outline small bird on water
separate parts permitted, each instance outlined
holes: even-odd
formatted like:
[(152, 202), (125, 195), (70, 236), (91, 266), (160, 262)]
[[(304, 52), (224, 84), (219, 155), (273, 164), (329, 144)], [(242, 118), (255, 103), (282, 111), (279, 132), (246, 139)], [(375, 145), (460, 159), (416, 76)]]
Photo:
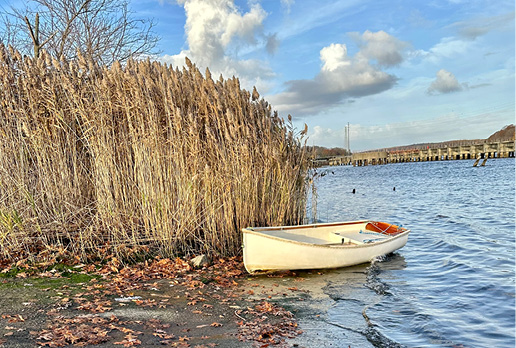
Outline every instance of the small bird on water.
[(355, 187), (352, 191), (353, 194), (355, 194), (356, 190), (355, 192)]
[(397, 190), (395, 189), (397, 188), (393, 187), (393, 191)]

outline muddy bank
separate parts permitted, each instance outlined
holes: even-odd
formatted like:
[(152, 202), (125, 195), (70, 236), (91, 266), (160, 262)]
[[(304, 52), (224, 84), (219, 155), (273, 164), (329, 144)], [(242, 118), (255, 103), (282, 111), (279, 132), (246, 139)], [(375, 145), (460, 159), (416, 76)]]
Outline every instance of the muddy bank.
[(279, 304), (292, 313), (297, 320), (297, 324), (304, 333), (288, 340), (289, 346), (308, 347), (355, 347), (374, 348), (376, 343), (370, 336), (371, 327), (364, 317), (364, 302), (374, 300), (364, 295), (369, 292), (367, 286), (371, 265), (365, 264), (336, 270), (303, 271), (282, 275), (266, 275), (247, 277), (241, 281), (240, 286), (246, 288), (262, 289), (248, 298), (256, 300), (267, 296), (271, 289), (277, 289), (269, 300)]
[[(0, 285), (0, 342), (3, 347), (17, 347), (40, 346), (58, 347), (71, 345), (80, 346), (93, 346), (100, 345), (104, 347), (143, 346), (210, 347), (214, 346), (229, 347), (252, 347), (251, 342), (242, 342), (238, 336), (239, 329), (232, 308), (238, 306), (236, 301), (217, 303), (217, 290), (208, 297), (203, 291), (190, 289), (181, 285), (172, 286), (169, 281), (157, 281), (152, 287), (127, 293), (126, 296), (104, 296), (89, 288), (85, 289), (86, 284), (62, 285), (58, 286), (49, 279), (28, 279), (21, 280), (16, 279)], [(202, 297), (202, 302), (196, 303), (194, 296)]]
[(214, 347), (292, 346), (287, 341), (302, 333), (293, 314), (273, 301), (271, 297), (284, 288), (269, 289), (270, 296), (254, 297), (253, 287), (246, 284), (246, 274), (239, 260), (218, 260), (212, 266), (199, 270), (192, 268), (186, 261), (178, 260), (160, 260), (132, 267), (120, 267), (115, 261), (99, 269), (82, 265), (75, 269), (26, 272), (11, 274), (0, 278), (0, 343), (2, 347), (53, 346), (98, 346), (108, 347), (135, 346)]
[(130, 268), (117, 266), (114, 262), (96, 270), (89, 265), (65, 272), (51, 271), (0, 278), (0, 343), (2, 347), (68, 346), (105, 347), (137, 346), (206, 347), (361, 347), (373, 347), (362, 335), (364, 322), (360, 308), (350, 308), (349, 317), (356, 327), (346, 327), (332, 322), (328, 315), (335, 303), (335, 296), (346, 296), (346, 294), (336, 294), (332, 288), (362, 286), (367, 267), (361, 266), (336, 271), (284, 273), (252, 276), (244, 272), (240, 260), (219, 260), (211, 266), (198, 271), (182, 260), (160, 260)]

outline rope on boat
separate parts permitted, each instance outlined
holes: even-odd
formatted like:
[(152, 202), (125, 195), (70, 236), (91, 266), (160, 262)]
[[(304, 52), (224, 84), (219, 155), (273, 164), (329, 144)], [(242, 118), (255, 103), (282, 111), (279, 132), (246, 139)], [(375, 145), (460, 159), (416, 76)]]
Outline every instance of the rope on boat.
[[(379, 233), (384, 234), (392, 225), (393, 224), (389, 224), (384, 230)], [(380, 229), (378, 226), (374, 225), (376, 227)]]

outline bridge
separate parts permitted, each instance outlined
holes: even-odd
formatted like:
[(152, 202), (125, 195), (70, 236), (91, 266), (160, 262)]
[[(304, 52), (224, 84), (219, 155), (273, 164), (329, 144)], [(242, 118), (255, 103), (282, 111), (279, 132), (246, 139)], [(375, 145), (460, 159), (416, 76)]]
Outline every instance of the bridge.
[(468, 145), (446, 146), (438, 144), (434, 147), (428, 147), (425, 149), (389, 150), (370, 151), (354, 153), (350, 156), (339, 156), (328, 158), (327, 165), (347, 165), (360, 166), (375, 165), (393, 163), (435, 161), (454, 160), (477, 159), (500, 158), (515, 158), (515, 140), (509, 140), (507, 141), (496, 142), (486, 143), (488, 142)]

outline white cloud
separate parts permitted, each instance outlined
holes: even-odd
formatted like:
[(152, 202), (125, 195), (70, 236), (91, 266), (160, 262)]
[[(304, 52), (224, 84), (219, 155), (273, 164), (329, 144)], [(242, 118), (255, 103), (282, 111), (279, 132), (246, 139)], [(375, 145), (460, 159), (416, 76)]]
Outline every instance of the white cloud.
[(445, 70), (446, 69), (442, 69), (437, 72), (435, 80), (431, 84), (427, 91), (429, 94), (448, 93), (456, 92), (462, 90), (462, 86), (459, 83), (456, 77), (450, 72)]
[[(363, 5), (363, 0), (345, 0), (323, 1), (302, 1), (296, 2), (293, 0), (280, 0), (282, 5), (282, 10), (288, 14), (281, 20), (274, 24), (278, 29), (278, 36), (281, 41), (302, 40), (305, 34), (309, 32), (315, 32), (325, 27), (330, 26), (339, 27), (342, 22), (349, 21), (349, 18), (355, 18), (356, 13), (360, 11), (356, 8)], [(305, 44), (310, 44), (313, 42), (305, 42)], [(272, 12), (270, 16), (275, 16)], [(326, 33), (321, 35), (325, 37)]]
[(320, 59), (323, 63), (322, 71), (331, 72), (335, 70), (340, 67), (347, 66), (351, 65), (351, 61), (347, 56), (347, 49), (346, 45), (342, 44), (330, 44), (332, 45), (323, 48), (320, 52)]
[(263, 22), (267, 15), (264, 9), (257, 3), (251, 4), (248, 12), (242, 14), (232, 0), (178, 0), (179, 5), (184, 6), (186, 17), (185, 32), (187, 37), (188, 49), (182, 50), (178, 55), (165, 55), (160, 59), (175, 66), (184, 66), (186, 56), (199, 67), (202, 72), (207, 66), (215, 76), (221, 74), (226, 77), (237, 76), (245, 88), (250, 88), (261, 80), (271, 78), (274, 74), (266, 62), (253, 59), (244, 60), (238, 57), (239, 50), (249, 47), (257, 47), (261, 45), (269, 44), (269, 49), (273, 50), (278, 43), (273, 42), (274, 36), (267, 37), (263, 31)]
[(355, 98), (380, 93), (393, 87), (397, 80), (395, 76), (381, 70), (379, 66), (373, 65), (373, 59), (383, 66), (399, 64), (403, 59), (402, 52), (407, 44), (382, 31), (375, 33), (367, 31), (361, 36), (355, 33), (351, 34), (362, 42), (361, 50), (353, 56), (348, 56), (346, 44), (334, 43), (320, 50), (320, 58), (322, 65), (320, 72), (311, 80), (294, 80), (286, 82), (286, 90), (279, 94), (267, 97), (278, 111), (291, 113), (295, 115), (313, 115), (344, 101), (348, 98), (355, 97)]
[(402, 53), (404, 49), (408, 47), (408, 43), (402, 41), (390, 35), (384, 31), (379, 31), (375, 33), (368, 30), (361, 36), (357, 33), (352, 33), (352, 35), (358, 42), (361, 48), (359, 53), (370, 59), (375, 59), (379, 65), (386, 66), (394, 66), (398, 65), (403, 61), (403, 57)]
[(455, 56), (460, 56), (464, 54), (469, 48), (471, 44), (463, 40), (458, 39), (451, 37), (446, 37), (448, 38), (443, 38), (440, 42), (430, 49), (430, 54), (439, 58), (451, 58)]
[[(449, 25), (445, 28), (456, 30), (457, 35), (444, 37), (437, 43), (427, 51), (422, 50), (414, 51), (414, 55), (424, 58), (424, 60), (432, 64), (440, 64), (444, 61), (460, 59), (485, 51), (486, 47), (486, 42), (478, 39), (480, 37), (488, 34), (492, 32), (499, 34), (506, 32), (510, 33), (514, 31), (514, 11), (510, 12), (488, 17), (479, 17), (456, 22)], [(514, 38), (514, 33), (511, 37)]]
[(464, 21), (460, 21), (452, 24), (451, 26), (457, 29), (459, 35), (464, 38), (468, 39), (473, 40), (480, 36), (484, 35), (492, 31), (497, 30), (503, 30), (510, 27), (511, 24), (514, 23), (514, 16), (515, 14), (513, 10), (512, 12), (506, 13), (499, 15), (488, 17), (477, 18), (469, 20)]
[(471, 40), (464, 40), (453, 37), (444, 37), (436, 44), (427, 51), (423, 50), (418, 50), (411, 52), (414, 58), (420, 57), (424, 60), (432, 64), (439, 64), (443, 61), (446, 61), (452, 59), (457, 59), (462, 57), (473, 51), (475, 46)]
[(295, 0), (280, 0), (281, 6), (285, 9), (288, 14), (290, 11), (291, 6), (295, 3)]

